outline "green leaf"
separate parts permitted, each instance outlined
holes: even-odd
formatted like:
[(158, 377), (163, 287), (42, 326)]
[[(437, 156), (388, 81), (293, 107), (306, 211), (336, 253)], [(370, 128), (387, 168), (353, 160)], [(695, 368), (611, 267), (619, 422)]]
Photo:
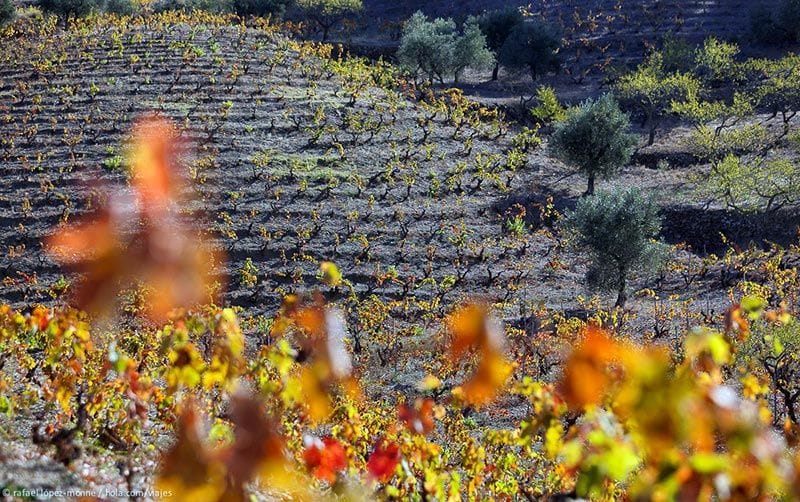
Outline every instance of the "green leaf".
[(605, 456), (607, 460), (605, 468), (609, 476), (616, 481), (623, 481), (640, 465), (641, 461), (638, 455), (634, 452), (630, 446), (618, 444), (613, 446), (609, 452)]
[(772, 343), (773, 347), (773, 352), (776, 357), (781, 355), (784, 351), (784, 347), (782, 342), (781, 341), (778, 337), (773, 337)]
[(696, 453), (691, 457), (690, 462), (693, 469), (699, 473), (705, 474), (709, 474), (726, 470), (730, 465), (730, 460), (727, 456), (713, 453)]
[(767, 304), (766, 300), (756, 295), (748, 295), (741, 299), (740, 304), (742, 309), (747, 313), (750, 320), (755, 320), (759, 318)]

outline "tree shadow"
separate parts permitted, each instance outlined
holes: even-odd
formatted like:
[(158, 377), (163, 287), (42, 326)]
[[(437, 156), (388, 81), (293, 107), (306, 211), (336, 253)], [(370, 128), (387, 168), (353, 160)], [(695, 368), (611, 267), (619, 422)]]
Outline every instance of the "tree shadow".
[(719, 209), (705, 209), (693, 206), (673, 206), (662, 209), (663, 222), (661, 235), (665, 242), (672, 244), (685, 243), (697, 254), (701, 255), (725, 253), (729, 246), (725, 240), (741, 248), (752, 246), (766, 248), (771, 243), (787, 246), (797, 241), (798, 229), (800, 225), (800, 214), (794, 211), (784, 210), (768, 213), (743, 213)]
[(490, 209), (499, 216), (504, 224), (508, 215), (517, 213), (517, 206), (525, 208), (525, 222), (529, 228), (536, 230), (544, 226), (553, 227), (556, 219), (546, 216), (545, 210), (548, 204), (552, 204), (553, 209), (562, 214), (575, 208), (579, 198), (562, 190), (555, 190), (545, 187), (537, 187), (529, 191), (512, 193), (495, 201)]
[[(797, 242), (800, 229), (800, 213), (789, 209), (765, 213), (744, 213), (721, 209), (707, 209), (697, 206), (675, 205), (661, 208), (662, 224), (660, 239), (669, 244), (687, 244), (696, 255), (723, 254), (732, 244), (742, 249), (753, 246), (765, 249), (774, 244), (785, 246)], [(503, 226), (508, 218), (518, 213), (518, 206), (525, 208), (525, 223), (534, 230), (544, 227), (554, 228), (557, 223), (554, 218), (544, 217), (542, 209), (549, 203), (561, 214), (573, 210), (580, 198), (565, 191), (554, 190), (544, 187), (538, 187), (529, 191), (513, 193), (494, 202), (491, 207)]]

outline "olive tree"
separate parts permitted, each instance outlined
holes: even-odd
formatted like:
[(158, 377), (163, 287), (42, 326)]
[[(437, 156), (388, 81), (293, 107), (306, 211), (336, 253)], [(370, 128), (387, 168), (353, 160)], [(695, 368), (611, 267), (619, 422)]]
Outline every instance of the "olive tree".
[[(525, 18), (518, 8), (508, 8), (490, 11), (485, 13), (478, 18), (479, 26), (486, 39), (487, 46), (497, 57), (502, 47), (515, 27), (523, 23)], [(499, 71), (499, 62), (496, 62), (493, 71), (492, 80), (497, 80)]]
[(282, 16), (285, 12), (289, 4), (290, 0), (231, 0), (231, 9), (237, 14), (241, 16)]
[(453, 20), (440, 18), (430, 20), (422, 13), (418, 11), (409, 18), (405, 23), (397, 56), (400, 66), (414, 74), (423, 73), (431, 79), (435, 78), (442, 82), (447, 74), (451, 71), (455, 47), (456, 27)]
[(800, 0), (782, 0), (781, 4), (778, 11), (777, 25), (781, 32), (778, 36), (782, 36), (785, 41), (792, 42), (797, 42), (800, 38), (800, 8)]
[(230, 2), (223, 0), (157, 0), (152, 5), (154, 12), (175, 11), (193, 12), (196, 11), (204, 11), (220, 13), (229, 11), (231, 7)]
[(362, 0), (296, 0), (296, 5), (302, 15), (315, 24), (317, 28), (321, 31), (323, 40), (327, 40), (330, 30), (347, 18), (359, 14), (363, 9), (363, 5)]
[(62, 19), (65, 28), (68, 26), (70, 18), (71, 19), (87, 16), (101, 6), (97, 0), (40, 0), (38, 5), (43, 11), (52, 13), (57, 15)]
[(66, 27), (70, 19), (78, 18), (86, 16), (93, 12), (102, 12), (123, 15), (132, 15), (137, 11), (137, 7), (132, 0), (40, 0), (39, 5), (42, 10), (58, 15), (63, 21)]
[(475, 18), (469, 18), (463, 27), (462, 32), (456, 39), (454, 54), (454, 67), (453, 71), (456, 84), (462, 72), (467, 68), (480, 69), (491, 67), (495, 62), (495, 57), (487, 47), (486, 39), (481, 30)]
[(121, 15), (131, 15), (135, 13), (137, 9), (132, 0), (106, 0), (101, 4), (103, 12), (111, 13)]
[(445, 78), (452, 75), (457, 83), (461, 72), (468, 67), (481, 68), (490, 66), (495, 60), (486, 46), (486, 40), (474, 18), (469, 18), (460, 34), (453, 19), (429, 19), (419, 11), (409, 18), (405, 24), (397, 55), (400, 65), (408, 71), (416, 75), (421, 73), (444, 84)]
[(587, 272), (587, 281), (590, 286), (602, 290), (617, 292), (616, 306), (624, 307), (627, 297), (627, 285), (630, 277), (635, 272), (645, 275), (654, 272), (663, 261), (665, 246), (656, 240), (661, 224), (657, 206), (635, 189), (616, 189), (600, 192), (596, 195), (582, 198), (578, 203), (576, 209), (567, 215), (564, 228), (575, 238), (574, 243), (592, 259)]
[(534, 81), (540, 75), (552, 71), (557, 71), (561, 64), (561, 58), (559, 52), (561, 45), (561, 38), (557, 28), (539, 19), (534, 19), (518, 25), (511, 31), (500, 50), (498, 57), (499, 62), (506, 67), (519, 70), (527, 69)]
[(10, 23), (14, 19), (15, 15), (15, 8), (11, 0), (0, 0), (0, 28)]
[(595, 101), (587, 100), (578, 107), (569, 110), (567, 118), (556, 125), (549, 144), (550, 151), (556, 157), (584, 174), (588, 177), (588, 185), (585, 194), (590, 195), (594, 193), (595, 181), (596, 177), (607, 177), (615, 173), (629, 161), (637, 143), (636, 136), (628, 132), (630, 125), (628, 116), (621, 111), (615, 99), (607, 93)]

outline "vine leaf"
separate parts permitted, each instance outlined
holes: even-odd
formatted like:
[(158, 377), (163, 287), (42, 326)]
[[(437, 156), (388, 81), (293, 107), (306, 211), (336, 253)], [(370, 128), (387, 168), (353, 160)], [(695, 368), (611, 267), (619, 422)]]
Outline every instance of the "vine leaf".
[(459, 309), (448, 317), (447, 325), (452, 337), (450, 348), (450, 358), (455, 363), (461, 362), (472, 350), (478, 353), (478, 363), (476, 369), (466, 382), (452, 391), (456, 399), (472, 406), (483, 406), (494, 400), (513, 372), (514, 366), (508, 362), (504, 354), (505, 342), (502, 326), (496, 318), (490, 314), (487, 306), (480, 304), (469, 304)]
[(189, 308), (211, 300), (209, 293), (214, 280), (210, 268), (221, 257), (183, 224), (177, 214), (184, 188), (177, 171), (176, 155), (177, 144), (175, 127), (167, 120), (148, 116), (134, 127), (131, 161), (131, 182), (133, 194), (120, 190), (113, 191), (108, 199), (95, 215), (72, 227), (61, 229), (45, 241), (45, 250), (61, 265), (83, 277), (72, 299), (76, 307), (96, 315), (107, 315), (124, 289), (141, 286), (145, 296), (146, 314), (153, 320), (162, 321), (176, 308)]

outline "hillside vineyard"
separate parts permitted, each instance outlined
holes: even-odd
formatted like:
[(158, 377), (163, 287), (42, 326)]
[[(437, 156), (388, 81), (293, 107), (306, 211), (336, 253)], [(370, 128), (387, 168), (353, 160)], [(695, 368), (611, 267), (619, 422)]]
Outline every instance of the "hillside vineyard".
[[(510, 133), (500, 114), (485, 112), (454, 93), (429, 104), (410, 99), (394, 86), (394, 70), (357, 61), (318, 58), (321, 47), (293, 43), (280, 34), (246, 27), (153, 25), (148, 21), (61, 34), (56, 45), (44, 34), (40, 39), (7, 41), (2, 92), (9, 97), (4, 112), (2, 212), (4, 242), (16, 250), (2, 259), (6, 275), (20, 279), (2, 289), (0, 297), (14, 305), (48, 300), (40, 285), (54, 281), (61, 273), (53, 263), (41, 261), (38, 241), (57, 224), (81, 217), (104, 192), (104, 185), (124, 184), (124, 139), (136, 117), (155, 110), (179, 123), (189, 152), (186, 173), (194, 182), (191, 203), (181, 209), (188, 221), (207, 220), (209, 237), (228, 255), (228, 266), (218, 272), (232, 277), (229, 301), (264, 311), (275, 308), (292, 285), (312, 283), (320, 260), (332, 259), (346, 267), (358, 293), (392, 297), (411, 293), (427, 299), (448, 293), (436, 284), (444, 282), (459, 291), (472, 287), (498, 292), (528, 276), (533, 268), (520, 259), (527, 244), (498, 237), (502, 224), (492, 204), (523, 182), (509, 161)], [(236, 275), (248, 258), (257, 264), (257, 285), (240, 285)], [(23, 279), (37, 275), (38, 284)], [(396, 279), (381, 278), (396, 273)]]
[(712, 1), (549, 0), (540, 2), (329, 0), (0, 0), (0, 499), (4, 500), (347, 501), (771, 501), (800, 499), (800, 243), (800, 141), (795, 116), (800, 106), (799, 1)]

